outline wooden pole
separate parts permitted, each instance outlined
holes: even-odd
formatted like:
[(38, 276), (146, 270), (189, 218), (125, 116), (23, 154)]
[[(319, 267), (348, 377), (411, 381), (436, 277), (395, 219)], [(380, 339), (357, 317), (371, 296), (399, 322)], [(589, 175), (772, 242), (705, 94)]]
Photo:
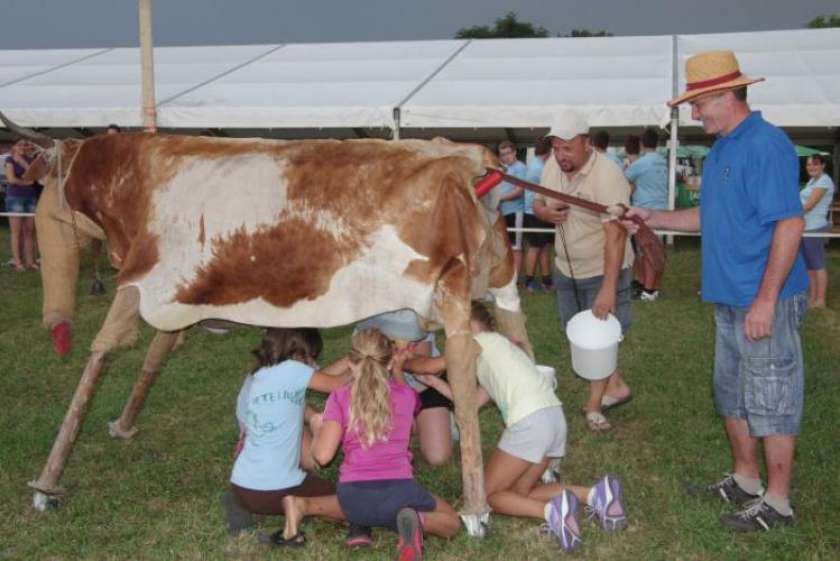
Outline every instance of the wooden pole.
[(142, 100), (142, 122), (144, 129), (149, 132), (156, 132), (156, 108), (154, 78), (154, 70), (152, 24), (152, 0), (139, 0), (139, 29), (141, 56)]

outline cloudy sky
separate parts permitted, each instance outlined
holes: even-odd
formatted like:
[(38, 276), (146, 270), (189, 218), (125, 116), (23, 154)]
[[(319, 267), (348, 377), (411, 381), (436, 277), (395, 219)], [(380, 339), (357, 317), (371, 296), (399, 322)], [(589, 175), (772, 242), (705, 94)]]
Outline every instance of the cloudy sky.
[[(552, 34), (566, 33), (575, 28), (605, 29), (617, 35), (641, 35), (724, 32), (800, 28), (817, 15), (840, 12), (840, 0), (470, 0), (155, 0), (154, 32), (156, 45), (244, 44), (451, 38), (460, 27), (488, 23), (510, 11), (516, 12), (520, 18), (546, 27)], [(133, 46), (137, 44), (137, 0), (2, 0), (0, 49)]]

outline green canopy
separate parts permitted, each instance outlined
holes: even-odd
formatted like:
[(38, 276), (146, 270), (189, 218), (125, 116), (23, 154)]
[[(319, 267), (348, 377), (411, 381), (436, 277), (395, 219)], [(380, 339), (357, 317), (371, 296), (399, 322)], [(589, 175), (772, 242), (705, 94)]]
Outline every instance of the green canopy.
[(822, 151), (805, 146), (797, 145), (795, 146), (796, 152), (798, 157), (809, 157), (817, 154), (826, 156), (830, 153)]

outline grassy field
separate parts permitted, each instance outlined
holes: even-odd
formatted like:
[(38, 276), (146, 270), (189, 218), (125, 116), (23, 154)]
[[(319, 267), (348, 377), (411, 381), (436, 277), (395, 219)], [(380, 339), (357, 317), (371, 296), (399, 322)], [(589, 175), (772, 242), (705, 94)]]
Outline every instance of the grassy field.
[[(241, 329), (220, 337), (198, 329), (188, 333), (187, 343), (170, 358), (138, 421), (141, 432), (130, 442), (111, 440), (105, 424), (118, 416), (141, 365), (152, 330), (145, 326), (137, 346), (113, 354), (61, 483), (69, 492), (60, 509), (44, 514), (34, 512), (26, 482), (38, 476), (87, 357), (86, 350), (106, 312), (114, 286), (110, 278), (107, 298), (87, 295), (91, 267), (87, 263), (79, 288), (74, 352), (63, 361), (52, 353), (47, 333), (40, 324), (40, 283), (37, 273), (19, 274), (4, 266), (0, 276), (0, 560), (117, 560), (382, 559), (392, 557), (394, 536), (378, 531), (373, 550), (349, 553), (343, 547), (344, 528), (311, 520), (304, 523), (310, 541), (302, 551), (271, 550), (257, 543), (252, 532), (231, 539), (224, 527), (218, 498), (226, 487), (237, 433), (232, 407), (242, 378), (252, 364), (249, 352), (259, 340), (258, 329)], [(682, 240), (672, 252), (662, 298), (654, 303), (634, 303), (634, 327), (621, 347), (621, 362), (636, 396), (632, 404), (610, 415), (616, 429), (605, 435), (589, 434), (578, 411), (587, 385), (570, 372), (568, 352), (555, 317), (550, 295), (524, 296), (530, 334), (540, 362), (558, 367), (559, 394), (565, 405), (570, 427), (568, 454), (561, 467), (565, 481), (588, 484), (607, 471), (622, 476), (631, 525), (626, 531), (612, 536), (586, 524), (582, 550), (565, 558), (607, 561), (840, 560), (840, 479), (837, 413), (839, 406), (840, 323), (835, 309), (809, 314), (803, 331), (807, 371), (805, 416), (792, 497), (798, 522), (795, 527), (761, 535), (736, 535), (720, 527), (717, 520), (726, 506), (685, 496), (686, 483), (713, 481), (728, 469), (728, 448), (711, 400), (710, 375), (713, 353), (712, 310), (697, 299), (699, 256), (695, 240)], [(538, 522), (496, 516), (487, 539), (427, 540), (429, 560), (498, 559), (509, 561), (554, 559), (563, 556), (557, 544), (537, 532)], [(457, 504), (460, 494), (458, 463), (435, 470), (417, 461), (418, 478), (431, 489)], [(486, 452), (494, 446), (502, 427), (498, 412), (489, 408), (480, 414)], [(327, 360), (348, 350), (349, 328), (324, 331)], [(830, 252), (830, 275), (840, 279), (840, 252)], [(268, 517), (259, 519), (261, 529), (273, 531), (282, 520)], [(0, 230), (0, 255), (7, 255), (7, 228)], [(830, 303), (840, 303), (840, 290), (831, 289)]]

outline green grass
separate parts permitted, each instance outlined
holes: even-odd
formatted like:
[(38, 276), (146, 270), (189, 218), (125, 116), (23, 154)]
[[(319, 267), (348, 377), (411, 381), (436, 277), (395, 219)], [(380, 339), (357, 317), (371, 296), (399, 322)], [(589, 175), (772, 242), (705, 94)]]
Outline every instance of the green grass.
[[(218, 500), (227, 485), (236, 433), (233, 406), (240, 382), (251, 364), (249, 351), (258, 342), (259, 330), (243, 328), (221, 337), (199, 330), (189, 332), (186, 345), (170, 357), (137, 422), (141, 431), (132, 441), (116, 441), (107, 436), (106, 423), (118, 416), (141, 365), (152, 330), (144, 326), (141, 339), (133, 348), (113, 353), (61, 482), (68, 492), (60, 509), (44, 514), (33, 511), (27, 482), (39, 473), (86, 360), (86, 350), (106, 312), (115, 286), (110, 278), (107, 298), (88, 296), (91, 264), (87, 263), (79, 285), (74, 352), (65, 360), (56, 359), (40, 320), (40, 282), (36, 273), (19, 274), (5, 267), (0, 276), (0, 560), (112, 560), (382, 559), (391, 557), (394, 537), (380, 530), (373, 551), (348, 554), (343, 547), (344, 529), (314, 520), (304, 522), (310, 543), (301, 551), (267, 550), (249, 533), (233, 539), (225, 531)], [(582, 550), (567, 559), (633, 561), (840, 560), (840, 482), (836, 412), (840, 407), (840, 380), (836, 366), (840, 357), (840, 322), (834, 309), (808, 315), (803, 332), (807, 373), (805, 414), (792, 498), (799, 522), (795, 527), (761, 535), (736, 535), (720, 528), (716, 518), (727, 509), (716, 502), (688, 498), (683, 491), (687, 481), (712, 481), (728, 468), (728, 448), (711, 400), (710, 375), (713, 353), (712, 311), (697, 299), (699, 256), (695, 240), (681, 240), (671, 253), (662, 299), (652, 304), (634, 303), (634, 327), (621, 347), (621, 362), (636, 396), (632, 404), (610, 416), (616, 428), (605, 436), (588, 433), (578, 412), (587, 385), (570, 373), (569, 358), (549, 295), (524, 297), (530, 331), (540, 362), (558, 367), (559, 394), (566, 406), (570, 433), (563, 474), (566, 481), (587, 484), (606, 471), (619, 474), (624, 481), (631, 526), (615, 536), (586, 525)], [(476, 541), (463, 534), (451, 541), (427, 540), (430, 560), (501, 559), (505, 561), (555, 559), (561, 556), (558, 545), (537, 533), (538, 522), (495, 516), (488, 538)], [(418, 479), (456, 504), (461, 494), (458, 463), (435, 470), (417, 461)], [(489, 408), (480, 414), (486, 453), (493, 448), (502, 426), (499, 414)], [(326, 360), (348, 350), (349, 329), (325, 330)], [(840, 252), (830, 252), (830, 275), (840, 279)], [(280, 518), (260, 518), (262, 529), (276, 529)], [(7, 256), (7, 228), (0, 230), (0, 255)], [(830, 303), (840, 302), (840, 290), (831, 289)]]

